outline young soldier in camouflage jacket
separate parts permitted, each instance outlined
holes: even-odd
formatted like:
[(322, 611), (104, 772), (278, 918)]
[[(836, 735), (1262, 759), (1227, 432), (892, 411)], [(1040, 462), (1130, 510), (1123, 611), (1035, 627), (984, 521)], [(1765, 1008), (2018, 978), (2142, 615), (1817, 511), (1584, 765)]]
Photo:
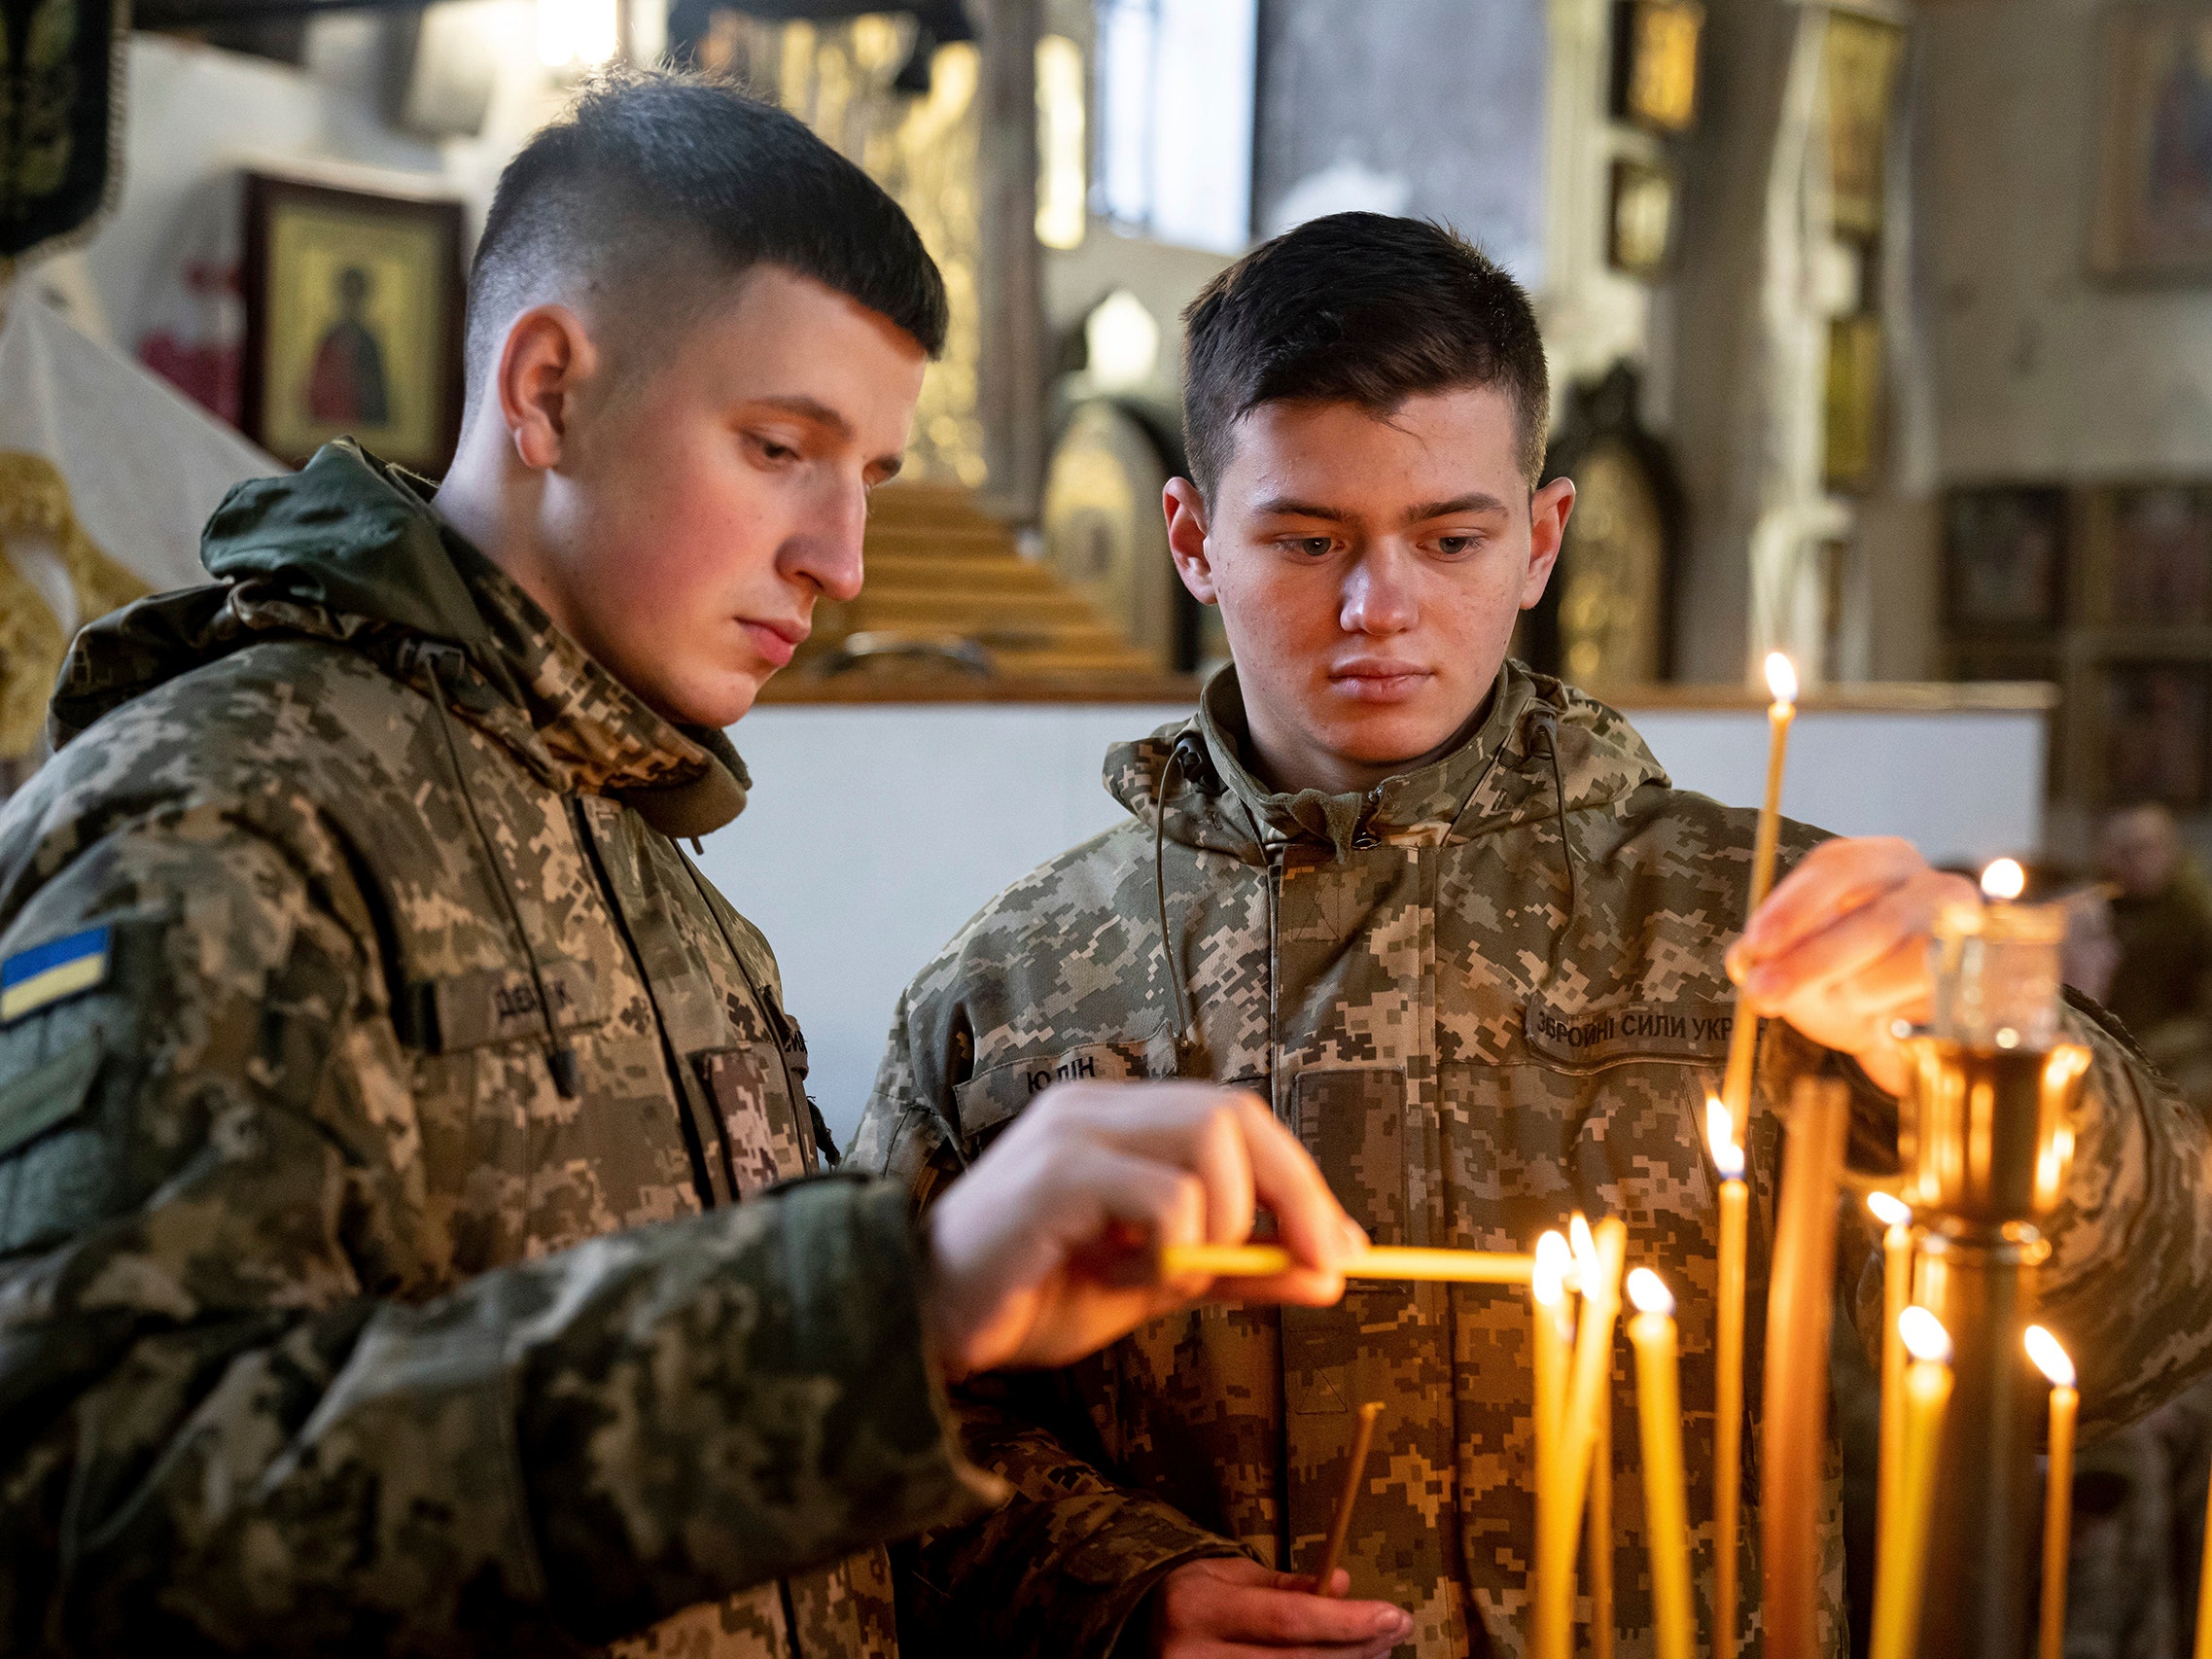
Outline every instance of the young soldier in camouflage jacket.
[[(1505, 276), (1447, 231), (1358, 214), (1313, 223), (1253, 252), (1192, 308), (1186, 396), (1193, 477), (1169, 488), (1170, 542), (1186, 583), (1219, 604), (1237, 662), (1207, 687), (1195, 719), (1113, 751), (1106, 779), (1131, 820), (1070, 852), (995, 899), (915, 980), (901, 1003), (855, 1155), (930, 1198), (1062, 1076), (1235, 1078), (1266, 1096), (1378, 1243), (1522, 1251), (1575, 1211), (1622, 1218), (1632, 1265), (1651, 1265), (1678, 1297), (1701, 1621), (1710, 1629), (1715, 1179), (1703, 1151), (1703, 1100), (1719, 1079), (1735, 992), (1724, 965), (1744, 910), (1753, 816), (1674, 789), (1635, 732), (1616, 713), (1503, 655), (1516, 610), (1536, 602), (1556, 555), (1573, 486), (1539, 482), (1546, 404), (1541, 344), (1525, 299)], [(980, 1630), (994, 1652), (1054, 1656), (1159, 1653), (1211, 1659), (1295, 1647), (1344, 1657), (1393, 1650), (1424, 1659), (1521, 1653), (1533, 1540), (1529, 1315), (1525, 1290), (1358, 1283), (1339, 1308), (1211, 1308), (1145, 1326), (1106, 1353), (1047, 1378), (993, 1379), (967, 1393), (970, 1453), (1014, 1487), (1015, 1498), (979, 1523), (930, 1534), (912, 1557), (908, 1638)], [(1926, 932), (1937, 905), (1971, 897), (1899, 842), (1784, 841), (1794, 871), (1741, 940), (1733, 961), (1763, 1012), (1774, 1014), (1748, 1131), (1757, 1238), (1750, 1272), (1752, 1449), (1779, 1119), (1792, 1077), (1815, 1068), (1846, 1078), (1862, 1154), (1894, 1157), (1895, 1091), (1903, 1081), (1890, 1025), (1926, 995)], [(2098, 1425), (2138, 1414), (2205, 1366), (2212, 1201), (2206, 1198), (2204, 1129), (2091, 1018), (2072, 1018), (2096, 1048), (2043, 1316), (2082, 1359), (2085, 1413)], [(1618, 1642), (1625, 1655), (1651, 1651), (1633, 1394), (1616, 1355), (1613, 1535)], [(1357, 1407), (1383, 1402), (1347, 1556), (1352, 1601), (1324, 1601), (1280, 1571), (1311, 1565), (1329, 1523)], [(1843, 1652), (1838, 1464), (1832, 1459), (1821, 1519), (1827, 1553), (1825, 1641)], [(1755, 1479), (1744, 1520), (1742, 1638), (1758, 1642)]]
[[(857, 587), (865, 487), (894, 469), (945, 309), (936, 275), (898, 208), (791, 119), (704, 83), (647, 77), (600, 88), (509, 167), (473, 274), (472, 412), (460, 454), (438, 496), (339, 442), (296, 476), (241, 485), (207, 528), (208, 586), (145, 601), (79, 638), (54, 705), (58, 755), (0, 815), (0, 1651), (36, 1652), (565, 1653), (653, 1625), (632, 1649), (762, 1658), (895, 1653), (884, 1538), (982, 1508), (1000, 1490), (958, 1454), (937, 1374), (1002, 1359), (1059, 1362), (1133, 1325), (1159, 1298), (1090, 1271), (1118, 1223), (1182, 1237), (1242, 1235), (1257, 1193), (1299, 1214), (1301, 1258), (1326, 1267), (1347, 1225), (1303, 1153), (1258, 1106), (1212, 1091), (1064, 1091), (918, 1234), (902, 1188), (835, 1180), (762, 1190), (817, 1168), (825, 1148), (769, 949), (678, 850), (741, 810), (748, 779), (721, 732), (803, 634), (816, 594)], [(1333, 1296), (1338, 1282), (1310, 1275), (1285, 1294)]]

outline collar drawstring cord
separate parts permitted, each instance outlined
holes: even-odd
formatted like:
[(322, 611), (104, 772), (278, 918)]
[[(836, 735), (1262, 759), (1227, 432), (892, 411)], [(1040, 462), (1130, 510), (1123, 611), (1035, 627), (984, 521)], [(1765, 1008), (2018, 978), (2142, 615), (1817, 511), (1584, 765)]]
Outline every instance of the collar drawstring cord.
[(1178, 1056), (1194, 1042), (1194, 1019), (1170, 929), (1164, 879), (1165, 820), (1172, 792), (1171, 778), (1191, 775), (1185, 760), (1185, 745), (1196, 747), (1203, 743), (1195, 731), (1185, 730), (1176, 740), (1161, 772), (1155, 805), (1155, 830), (1153, 853), (1155, 891), (1160, 940), (1176, 1013), (1176, 1045)]
[(1543, 743), (1555, 788), (1560, 842), (1566, 880), (1566, 915), (1562, 927), (1553, 935), (1551, 962), (1555, 971), (1561, 945), (1577, 913), (1578, 908), (1576, 861), (1568, 830), (1566, 794), (1557, 740), (1558, 715), (1549, 706), (1540, 706), (1531, 717), (1531, 724)]
[(424, 653), (433, 688), (433, 696), (455, 786), (486, 862), (492, 885), (500, 897), (527, 963), (546, 1041), (546, 1057), (556, 1089), (563, 1099), (577, 1099), (580, 1092), (579, 1063), (573, 1046), (561, 1040), (553, 1018), (539, 959), (521, 918), (519, 906), (483, 826), (465, 777), (436, 654)]

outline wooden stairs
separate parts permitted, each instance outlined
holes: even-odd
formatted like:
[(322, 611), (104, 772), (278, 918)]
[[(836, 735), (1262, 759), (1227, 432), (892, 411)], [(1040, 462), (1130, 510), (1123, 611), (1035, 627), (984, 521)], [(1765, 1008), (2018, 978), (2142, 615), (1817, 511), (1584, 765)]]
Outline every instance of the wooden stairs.
[(967, 491), (956, 485), (903, 483), (885, 486), (874, 495), (864, 545), (865, 583), (858, 599), (818, 604), (812, 635), (792, 663), (764, 688), (762, 703), (930, 700), (1025, 700), (1187, 701), (1196, 693), (1190, 677), (1164, 672), (1116, 626), (1038, 562), (1021, 555), (1010, 528), (977, 509)]

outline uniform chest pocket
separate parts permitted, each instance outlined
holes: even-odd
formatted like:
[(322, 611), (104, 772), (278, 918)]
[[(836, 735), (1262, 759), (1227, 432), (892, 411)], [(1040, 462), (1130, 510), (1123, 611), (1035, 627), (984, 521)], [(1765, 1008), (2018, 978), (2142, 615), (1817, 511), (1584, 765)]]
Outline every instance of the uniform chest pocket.
[(1174, 1042), (1164, 1024), (1148, 1037), (1090, 1043), (995, 1062), (954, 1089), (956, 1119), (966, 1152), (971, 1158), (981, 1153), (1037, 1095), (1059, 1082), (1134, 1080), (1175, 1076)]
[(1410, 1242), (1407, 1210), (1408, 1156), (1407, 1081), (1403, 1067), (1309, 1070), (1296, 1077), (1295, 1100), (1299, 1137), (1347, 1213), (1366, 1230), (1373, 1244), (1396, 1246)]
[(811, 1172), (816, 1166), (816, 1150), (808, 1125), (782, 1085), (784, 1061), (775, 1045), (765, 1041), (693, 1054), (692, 1065), (712, 1108), (728, 1183), (738, 1198)]

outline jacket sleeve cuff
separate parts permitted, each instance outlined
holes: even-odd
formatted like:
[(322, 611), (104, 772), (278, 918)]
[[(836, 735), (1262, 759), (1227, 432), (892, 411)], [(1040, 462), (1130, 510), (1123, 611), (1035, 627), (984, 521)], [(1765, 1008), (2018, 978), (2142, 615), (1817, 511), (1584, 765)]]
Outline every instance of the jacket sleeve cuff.
[(1051, 1653), (1069, 1659), (1120, 1659), (1124, 1641), (1141, 1636), (1136, 1617), (1163, 1579), (1176, 1569), (1200, 1559), (1246, 1556), (1240, 1545), (1200, 1526), (1164, 1502), (1139, 1494), (1115, 1493), (1040, 1504), (1018, 1497), (978, 1527), (930, 1534), (903, 1557), (901, 1619), (914, 1616), (923, 1650)]
[(567, 1310), (531, 1344), (522, 1386), (520, 1448), (550, 1595), (566, 1625), (590, 1640), (606, 1640), (691, 1604), (813, 1568), (930, 1526), (974, 1519), (1004, 1499), (1005, 1484), (966, 1461), (942, 1386), (925, 1350), (922, 1303), (928, 1262), (903, 1190), (895, 1184), (832, 1177), (794, 1183), (731, 1209), (569, 1252), (582, 1284), (548, 1288)]

